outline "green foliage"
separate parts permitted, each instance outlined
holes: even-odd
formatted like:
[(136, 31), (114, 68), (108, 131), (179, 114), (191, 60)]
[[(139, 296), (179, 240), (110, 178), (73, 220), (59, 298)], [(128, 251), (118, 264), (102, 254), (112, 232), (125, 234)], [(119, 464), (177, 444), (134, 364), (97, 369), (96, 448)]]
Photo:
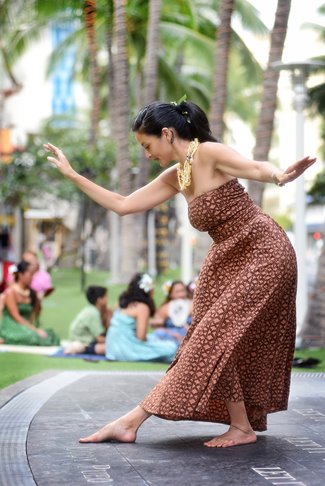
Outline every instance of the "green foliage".
[(25, 148), (13, 153), (11, 164), (0, 164), (0, 190), (3, 203), (12, 206), (28, 207), (34, 198), (39, 199), (46, 194), (51, 194), (59, 198), (69, 200), (78, 199), (81, 193), (70, 182), (65, 180), (59, 172), (46, 161), (47, 154), (42, 145), (48, 141), (62, 148), (76, 170), (100, 185), (108, 186), (110, 182), (110, 174), (115, 162), (115, 148), (113, 142), (105, 137), (100, 137), (95, 147), (89, 146), (89, 137), (87, 129), (78, 127), (68, 128), (66, 123), (62, 125), (62, 121), (51, 119), (43, 129), (39, 136), (30, 136)]
[[(219, 0), (178, 0), (173, 2), (162, 2), (160, 27), (161, 43), (159, 54), (159, 72), (157, 94), (160, 99), (175, 100), (186, 92), (189, 98), (208, 110), (211, 98), (216, 33), (218, 21)], [(84, 18), (83, 3), (76, 0), (63, 0), (59, 3), (48, 0), (33, 0), (10, 2), (6, 0), (0, 5), (0, 24), (3, 28), (5, 42), (2, 51), (4, 62), (16, 60), (50, 23), (73, 24), (74, 30), (56, 48), (51, 57), (48, 68), (49, 74), (69, 48), (73, 48), (75, 55), (73, 78), (82, 82), (85, 88), (89, 88), (89, 58)], [(233, 43), (230, 67), (229, 79), (233, 80), (229, 87), (228, 105), (227, 110), (235, 112), (238, 116), (250, 123), (254, 120), (255, 97), (259, 95), (258, 87), (261, 79), (261, 69), (238, 33), (233, 30)], [(145, 58), (146, 38), (149, 9), (149, 2), (145, 0), (131, 0), (126, 3), (129, 60), (130, 68), (130, 97), (133, 107), (137, 108), (141, 102), (141, 91), (143, 84), (143, 70)], [(101, 81), (102, 119), (107, 118), (107, 99), (109, 95), (107, 83), (107, 70), (111, 68), (108, 63), (107, 40), (111, 33), (114, 6), (112, 0), (96, 0), (96, 37), (98, 49), (98, 61)], [(267, 30), (259, 18), (257, 10), (246, 0), (238, 0), (234, 16), (245, 29), (258, 34), (265, 34)], [(239, 95), (244, 91), (245, 95), (238, 101)], [(248, 86), (250, 95), (245, 92)]]
[[(321, 128), (321, 134), (322, 144), (321, 149), (323, 160), (325, 160), (325, 123), (324, 119), (325, 111), (325, 83), (323, 81), (309, 89), (309, 104), (312, 109), (322, 117)], [(311, 196), (312, 200), (311, 204), (325, 204), (325, 170), (324, 166), (322, 172), (317, 175), (313, 185), (308, 193)], [(319, 34), (320, 40), (325, 40), (325, 29), (323, 24), (321, 25), (313, 24), (308, 26), (310, 27)], [(320, 56), (313, 59), (315, 61), (320, 61), (324, 63), (324, 67), (320, 67), (314, 70), (323, 74), (325, 70), (325, 56)], [(325, 15), (325, 3), (318, 10), (320, 14)]]
[[(174, 100), (186, 92), (190, 100), (197, 102), (204, 110), (209, 111), (214, 70), (216, 39), (216, 32), (218, 25), (218, 2), (204, 1), (196, 2), (174, 2), (170, 9), (162, 10), (162, 19), (160, 25), (162, 43), (159, 61), (159, 88), (160, 98)], [(260, 94), (260, 87), (262, 79), (262, 71), (260, 66), (237, 31), (232, 30), (232, 43), (228, 81), (227, 111), (234, 113), (246, 122), (253, 124), (256, 116), (257, 106), (256, 100)], [(243, 25), (246, 14), (248, 16), (246, 24), (251, 32), (266, 33), (266, 28), (258, 18), (256, 10), (249, 6), (247, 2), (243, 1), (235, 6), (241, 9), (235, 12)]]
[(28, 206), (31, 199), (44, 190), (48, 183), (47, 171), (43, 169), (40, 157), (37, 157), (37, 154), (30, 148), (19, 153), (15, 152), (12, 157), (12, 162), (6, 165), (4, 164), (0, 165), (0, 189), (3, 204), (5, 204), (13, 207), (17, 206), (24, 207)]
[[(323, 167), (323, 170), (318, 174), (317, 175), (314, 182), (312, 186), (308, 192), (309, 196), (311, 196), (312, 199), (311, 204), (324, 204), (325, 202), (325, 171)], [(325, 125), (324, 123), (323, 126)]]
[[(325, 114), (325, 83), (322, 83), (318, 85), (313, 87), (309, 90), (310, 102), (311, 105), (317, 108), (317, 110), (323, 117)], [(323, 61), (325, 65), (325, 56)], [(325, 66), (324, 69), (325, 71)]]
[(292, 230), (293, 226), (292, 218), (289, 215), (285, 214), (273, 214), (272, 216), (275, 220), (285, 231)]

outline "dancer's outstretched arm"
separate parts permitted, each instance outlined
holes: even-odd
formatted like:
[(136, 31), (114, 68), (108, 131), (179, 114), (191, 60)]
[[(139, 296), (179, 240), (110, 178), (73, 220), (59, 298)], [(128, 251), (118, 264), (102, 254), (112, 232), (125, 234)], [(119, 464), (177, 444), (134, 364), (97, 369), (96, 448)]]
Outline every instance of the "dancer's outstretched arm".
[(306, 156), (290, 165), (286, 170), (282, 171), (271, 163), (266, 161), (262, 162), (249, 159), (243, 156), (233, 149), (225, 145), (208, 142), (204, 144), (204, 149), (199, 152), (202, 158), (210, 161), (214, 168), (224, 173), (240, 178), (254, 180), (262, 182), (272, 182), (278, 185), (284, 185), (294, 180), (305, 172), (309, 167), (315, 163), (316, 157)]
[(148, 184), (127, 196), (123, 196), (117, 193), (108, 190), (92, 182), (75, 171), (64, 154), (60, 149), (49, 143), (43, 146), (54, 155), (47, 158), (59, 169), (63, 176), (67, 178), (88, 196), (100, 205), (121, 215), (124, 215), (148, 210), (173, 197), (179, 190), (176, 185), (176, 178), (175, 176), (176, 170), (175, 166), (165, 170), (158, 177)]

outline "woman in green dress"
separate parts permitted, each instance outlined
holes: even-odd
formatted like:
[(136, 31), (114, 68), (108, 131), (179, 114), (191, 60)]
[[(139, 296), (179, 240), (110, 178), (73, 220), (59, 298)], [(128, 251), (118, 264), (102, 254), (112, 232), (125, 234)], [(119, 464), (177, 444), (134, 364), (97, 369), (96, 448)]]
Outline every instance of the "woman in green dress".
[(37, 327), (33, 324), (35, 317), (37, 306), (37, 298), (36, 294), (30, 287), (33, 275), (33, 268), (29, 263), (22, 261), (17, 266), (17, 270), (15, 273), (15, 280), (5, 292), (3, 296), (4, 305), (2, 318), (0, 326), (0, 336), (6, 344), (35, 345), (49, 346), (60, 344), (60, 338), (51, 330), (45, 330)]

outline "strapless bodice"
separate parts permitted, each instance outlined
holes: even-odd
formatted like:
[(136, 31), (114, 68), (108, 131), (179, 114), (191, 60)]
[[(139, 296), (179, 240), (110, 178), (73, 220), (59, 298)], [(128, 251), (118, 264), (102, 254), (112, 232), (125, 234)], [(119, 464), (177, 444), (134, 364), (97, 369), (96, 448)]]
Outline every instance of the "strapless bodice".
[(250, 220), (255, 218), (259, 214), (261, 214), (261, 210), (251, 199), (243, 186), (239, 183), (237, 179), (232, 179), (224, 184), (195, 198), (189, 203), (188, 208), (189, 219), (193, 227), (200, 231), (208, 232), (211, 237), (215, 240), (223, 239), (223, 235), (229, 237), (231, 233), (237, 231)]

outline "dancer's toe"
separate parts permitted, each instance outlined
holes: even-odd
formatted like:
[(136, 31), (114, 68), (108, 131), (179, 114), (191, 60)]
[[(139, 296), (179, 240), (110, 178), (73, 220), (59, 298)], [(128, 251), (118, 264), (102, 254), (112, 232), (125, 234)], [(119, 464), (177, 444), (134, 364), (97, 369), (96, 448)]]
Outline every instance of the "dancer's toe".
[(254, 430), (245, 431), (231, 425), (227, 432), (208, 441), (204, 443), (204, 446), (209, 447), (225, 448), (240, 445), (246, 445), (251, 443), (255, 443), (257, 439)]
[(79, 441), (81, 443), (96, 443), (104, 441), (102, 439), (101, 441), (99, 434), (97, 433), (95, 433), (91, 435), (83, 438), (80, 438)]
[(80, 443), (98, 443), (112, 441), (128, 443), (133, 443), (136, 439), (136, 432), (134, 429), (130, 428), (120, 421), (116, 421), (108, 424), (98, 431), (91, 435), (87, 437), (81, 438), (79, 440)]

